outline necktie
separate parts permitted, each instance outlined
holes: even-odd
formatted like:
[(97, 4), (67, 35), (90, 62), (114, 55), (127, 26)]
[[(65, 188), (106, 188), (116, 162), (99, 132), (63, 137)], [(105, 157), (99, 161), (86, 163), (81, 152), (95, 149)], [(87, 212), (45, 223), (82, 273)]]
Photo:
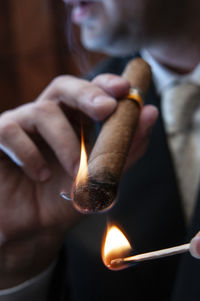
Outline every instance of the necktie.
[(171, 86), (163, 91), (161, 97), (162, 97), (161, 106), (168, 142), (174, 164), (179, 188), (183, 203), (186, 219), (188, 222), (192, 214), (194, 204), (197, 194), (200, 175), (200, 86), (190, 83), (182, 83), (177, 85)]

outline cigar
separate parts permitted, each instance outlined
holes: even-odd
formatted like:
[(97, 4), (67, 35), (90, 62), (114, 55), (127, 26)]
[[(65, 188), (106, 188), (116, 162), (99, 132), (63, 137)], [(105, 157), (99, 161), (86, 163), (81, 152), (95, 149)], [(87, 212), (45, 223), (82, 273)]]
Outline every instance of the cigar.
[(122, 75), (126, 79), (130, 82), (132, 88), (129, 94), (119, 101), (117, 108), (114, 112), (104, 123), (100, 133), (97, 139), (88, 161), (88, 177), (87, 181), (79, 183), (74, 183), (72, 190), (71, 197), (76, 208), (83, 213), (93, 213), (103, 211), (111, 207), (115, 200), (119, 183), (135, 130), (136, 130), (141, 109), (141, 96), (146, 94), (151, 78), (151, 68), (145, 61), (140, 58), (137, 58), (128, 63)]

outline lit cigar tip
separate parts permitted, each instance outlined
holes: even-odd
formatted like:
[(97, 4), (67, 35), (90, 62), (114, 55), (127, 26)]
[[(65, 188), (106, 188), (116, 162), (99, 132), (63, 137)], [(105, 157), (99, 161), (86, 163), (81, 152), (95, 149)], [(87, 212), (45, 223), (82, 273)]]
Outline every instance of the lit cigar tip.
[(72, 197), (75, 208), (80, 212), (84, 214), (89, 214), (93, 213), (104, 212), (109, 209), (113, 206), (115, 202), (114, 202), (116, 195), (117, 189), (117, 185), (116, 183), (100, 182), (93, 180), (89, 179), (87, 183), (81, 184), (77, 186), (75, 185), (73, 188), (72, 193)]

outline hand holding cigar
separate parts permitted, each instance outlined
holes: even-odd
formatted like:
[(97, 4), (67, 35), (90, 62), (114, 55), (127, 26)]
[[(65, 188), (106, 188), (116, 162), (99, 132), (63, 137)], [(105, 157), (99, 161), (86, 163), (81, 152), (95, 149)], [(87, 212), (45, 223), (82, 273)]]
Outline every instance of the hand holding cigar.
[(116, 110), (105, 122), (89, 158), (88, 165), (88, 179), (83, 183), (74, 184), (71, 196), (76, 208), (83, 213), (89, 213), (102, 211), (110, 207), (113, 203), (116, 197), (119, 182), (124, 166), (132, 139), (137, 126), (142, 104), (141, 94), (144, 95), (147, 91), (151, 78), (151, 71), (149, 65), (140, 58), (130, 62), (126, 68), (122, 76), (130, 82), (133, 88), (130, 92), (124, 99), (120, 100)]

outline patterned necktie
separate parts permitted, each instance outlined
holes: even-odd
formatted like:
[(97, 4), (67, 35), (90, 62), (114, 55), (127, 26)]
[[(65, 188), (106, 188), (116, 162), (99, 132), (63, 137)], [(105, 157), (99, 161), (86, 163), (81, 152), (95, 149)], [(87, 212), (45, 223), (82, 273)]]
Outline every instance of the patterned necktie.
[(171, 86), (163, 91), (161, 95), (162, 99), (161, 106), (163, 117), (169, 145), (174, 163), (177, 180), (180, 191), (182, 197), (183, 205), (187, 222), (189, 222), (192, 213), (195, 200), (196, 200), (200, 175), (200, 100), (200, 86), (189, 83), (182, 83), (177, 85)]

